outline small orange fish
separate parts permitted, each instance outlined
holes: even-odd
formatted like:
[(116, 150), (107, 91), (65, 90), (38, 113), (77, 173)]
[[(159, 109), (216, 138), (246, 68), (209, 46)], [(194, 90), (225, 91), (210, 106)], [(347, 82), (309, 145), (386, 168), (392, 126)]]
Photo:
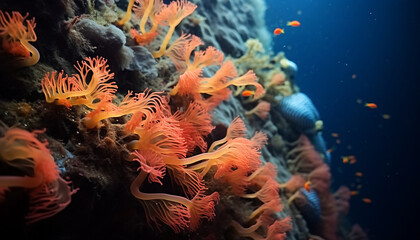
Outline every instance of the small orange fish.
[(298, 27), (302, 24), (298, 21), (296, 20), (293, 21), (289, 21), (287, 22), (287, 26)]
[(362, 201), (369, 204), (373, 202), (372, 201), (370, 198), (363, 198)]
[(273, 31), (274, 35), (279, 35), (283, 33), (284, 35), (284, 30), (280, 28), (277, 28)]
[(310, 181), (306, 181), (308, 182), (305, 182), (304, 187), (308, 193), (309, 192), (311, 191), (310, 186), (309, 186), (311, 182)]
[(346, 156), (342, 156), (342, 161), (344, 164), (349, 162), (349, 158)]
[(351, 191), (350, 194), (351, 192), (351, 196), (355, 196), (359, 194), (359, 192), (357, 191)]
[(358, 177), (362, 177), (363, 175), (363, 173), (361, 172), (357, 172), (354, 174)]
[(339, 134), (337, 133), (332, 133), (331, 136), (335, 138), (338, 138), (339, 136)]
[(375, 109), (379, 107), (374, 103), (365, 103), (365, 107), (372, 108), (370, 109)]
[(242, 96), (247, 97), (248, 97), (255, 94), (255, 91), (247, 90), (246, 90), (242, 92)]

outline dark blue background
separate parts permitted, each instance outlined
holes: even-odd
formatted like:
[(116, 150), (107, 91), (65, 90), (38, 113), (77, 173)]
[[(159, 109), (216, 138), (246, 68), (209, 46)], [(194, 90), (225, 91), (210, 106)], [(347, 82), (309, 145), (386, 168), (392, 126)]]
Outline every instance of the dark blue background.
[[(278, 27), (285, 28), (285, 34), (273, 37), (273, 52), (284, 51), (289, 59), (297, 63), (299, 70), (297, 82), (301, 90), (311, 98), (320, 112), (325, 128), (324, 134), (328, 147), (336, 145), (337, 149), (332, 154), (333, 191), (341, 185), (346, 185), (355, 190), (353, 186), (359, 184), (354, 174), (360, 170), (364, 175), (361, 179), (362, 188), (359, 195), (352, 198), (350, 219), (361, 224), (371, 239), (419, 239), (420, 233), (418, 223), (418, 203), (419, 170), (417, 162), (420, 161), (419, 117), (420, 105), (420, 49), (420, 39), (418, 33), (420, 29), (420, 11), (415, 1), (367, 0), (338, 1), (330, 0), (267, 0), (266, 23), (270, 31)], [(344, 155), (355, 155), (358, 161), (355, 165), (343, 165), (340, 158)], [(357, 99), (378, 104), (378, 109), (370, 109), (356, 102)], [(300, 20), (301, 26), (297, 28), (286, 27), (287, 20)], [(332, 131), (339, 133), (341, 144), (337, 145), (331, 135)], [(373, 199), (370, 205), (361, 201), (364, 196)], [(382, 118), (382, 114), (389, 114), (392, 119), (386, 120)], [(352, 79), (354, 73), (357, 77)]]

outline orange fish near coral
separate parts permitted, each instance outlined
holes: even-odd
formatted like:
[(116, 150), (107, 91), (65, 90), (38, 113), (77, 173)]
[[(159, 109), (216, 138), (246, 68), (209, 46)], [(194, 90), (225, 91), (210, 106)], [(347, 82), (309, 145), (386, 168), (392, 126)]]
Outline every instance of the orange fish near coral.
[(293, 21), (289, 21), (287, 22), (287, 26), (298, 27), (302, 24), (298, 21), (296, 20)]
[(372, 201), (370, 198), (363, 198), (362, 201), (369, 204), (373, 202)]
[(349, 162), (349, 158), (346, 156), (342, 156), (342, 162), (345, 164)]
[(255, 94), (255, 91), (247, 90), (246, 90), (242, 92), (242, 96), (247, 97), (248, 97)]
[(365, 107), (372, 108), (370, 109), (375, 109), (379, 107), (374, 103), (365, 103)]
[(280, 28), (277, 28), (273, 31), (274, 35), (279, 35), (283, 33), (284, 35), (284, 30)]
[(357, 191), (352, 191), (350, 192), (351, 196), (355, 196), (359, 194), (359, 192)]
[(354, 174), (358, 177), (362, 177), (363, 175), (363, 173), (361, 172), (357, 172)]
[(305, 181), (304, 187), (308, 193), (309, 192), (311, 191), (310, 187), (310, 183), (312, 182), (308, 181), (306, 183)]

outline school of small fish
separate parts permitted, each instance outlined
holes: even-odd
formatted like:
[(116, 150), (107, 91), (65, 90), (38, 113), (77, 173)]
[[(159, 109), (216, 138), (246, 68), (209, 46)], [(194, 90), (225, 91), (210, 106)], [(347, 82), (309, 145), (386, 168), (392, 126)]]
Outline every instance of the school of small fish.
[[(294, 27), (298, 27), (302, 24), (299, 21), (295, 20), (291, 21), (289, 21), (287, 22), (287, 26)], [(283, 28), (280, 28), (278, 27), (274, 29), (273, 34), (276, 35), (284, 34), (285, 33)]]
[[(357, 163), (357, 158), (353, 155), (349, 155), (347, 156), (341, 156), (342, 162), (343, 164), (347, 164), (352, 165)], [(292, 27), (299, 27), (301, 24), (298, 20), (287, 21), (287, 26)], [(373, 109), (378, 109), (378, 104), (371, 102), (365, 102), (364, 105), (366, 108)], [(283, 28), (278, 27), (274, 29), (273, 34), (277, 36), (285, 33)], [(248, 97), (253, 95), (256, 93), (253, 91), (247, 90), (242, 92), (243, 97)], [(334, 138), (337, 145), (341, 143), (338, 133), (333, 132), (331, 135)], [(309, 192), (311, 191), (310, 186), (310, 180), (304, 183), (304, 188)], [(369, 204), (373, 201), (369, 198), (360, 198), (363, 202)], [(392, 117), (388, 114), (381, 114), (382, 118), (386, 120), (390, 119)], [(359, 178), (363, 177), (363, 173), (359, 171), (355, 173), (355, 177)], [(351, 191), (351, 196), (360, 195), (358, 190)], [(336, 148), (336, 146), (334, 146), (326, 151), (331, 154)], [(355, 101), (359, 104), (363, 103), (363, 99), (358, 99)], [(355, 187), (360, 190), (363, 185), (359, 184)], [(353, 74), (351, 78), (356, 79), (358, 75)], [(351, 149), (351, 146), (349, 144), (348, 149)]]

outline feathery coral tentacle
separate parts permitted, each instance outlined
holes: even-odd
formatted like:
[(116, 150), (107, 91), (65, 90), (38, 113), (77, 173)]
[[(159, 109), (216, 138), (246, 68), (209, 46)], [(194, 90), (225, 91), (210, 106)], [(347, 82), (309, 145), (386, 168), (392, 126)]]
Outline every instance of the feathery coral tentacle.
[[(8, 12), (3, 13), (0, 9), (0, 37), (2, 38), (3, 46), (4, 50), (8, 52), (13, 55), (20, 54), (21, 56), (13, 63), (14, 67), (18, 67), (30, 66), (34, 65), (39, 61), (40, 57), (38, 50), (29, 43), (37, 40), (37, 37), (34, 31), (35, 25), (35, 17), (30, 20), (26, 20), (26, 25), (24, 25), (24, 20), (28, 17), (29, 13), (24, 16), (22, 16), (19, 12), (13, 11), (11, 16)], [(17, 44), (18, 42), (22, 45)], [(23, 55), (20, 53), (24, 53)], [(30, 54), (29, 56), (28, 51)]]
[(93, 59), (88, 57), (85, 61), (79, 62), (74, 66), (79, 73), (69, 77), (62, 72), (58, 74), (58, 77), (54, 71), (50, 76), (48, 72), (41, 81), (42, 88), (47, 102), (51, 103), (56, 101), (57, 104), (64, 105), (67, 107), (74, 105), (79, 105), (83, 104), (95, 110), (101, 104), (96, 100), (108, 99), (112, 99), (113, 95), (117, 89), (115, 82), (108, 82), (113, 78), (114, 74), (108, 69), (107, 60), (98, 57)]

